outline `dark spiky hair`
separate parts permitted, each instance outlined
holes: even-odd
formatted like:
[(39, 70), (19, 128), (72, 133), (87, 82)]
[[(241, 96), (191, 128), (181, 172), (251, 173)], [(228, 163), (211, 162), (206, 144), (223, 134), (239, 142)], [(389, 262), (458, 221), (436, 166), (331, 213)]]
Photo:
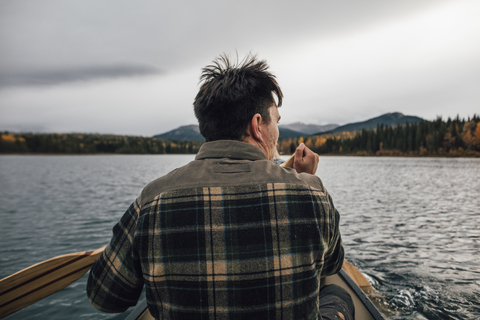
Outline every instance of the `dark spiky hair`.
[(200, 126), (200, 131), (207, 141), (231, 139), (240, 140), (246, 136), (249, 121), (258, 112), (266, 122), (270, 122), (269, 108), (275, 103), (273, 93), (278, 98), (278, 107), (282, 105), (283, 94), (273, 74), (268, 71), (269, 66), (265, 60), (258, 61), (255, 55), (249, 54), (240, 62), (237, 55), (236, 63), (232, 63), (228, 56), (224, 54), (213, 60), (213, 64), (209, 65), (202, 69), (202, 74), (200, 78), (201, 87), (194, 101), (194, 110)]

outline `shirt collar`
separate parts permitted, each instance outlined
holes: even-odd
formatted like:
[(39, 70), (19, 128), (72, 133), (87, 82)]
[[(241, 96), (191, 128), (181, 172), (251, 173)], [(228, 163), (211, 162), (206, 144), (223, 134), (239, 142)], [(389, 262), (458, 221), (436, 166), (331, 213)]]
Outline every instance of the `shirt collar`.
[(232, 140), (218, 140), (204, 143), (197, 154), (195, 159), (200, 160), (210, 158), (227, 158), (231, 159), (252, 160), (266, 160), (266, 157), (263, 151), (258, 147), (249, 143), (240, 141)]

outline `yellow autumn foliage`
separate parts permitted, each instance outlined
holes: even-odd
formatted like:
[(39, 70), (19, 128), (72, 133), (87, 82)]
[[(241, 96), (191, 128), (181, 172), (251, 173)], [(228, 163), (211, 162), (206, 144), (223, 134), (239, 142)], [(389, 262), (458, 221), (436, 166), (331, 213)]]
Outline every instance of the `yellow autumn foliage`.
[(465, 123), (463, 130), (462, 138), (466, 145), (468, 149), (472, 149), (473, 151), (477, 146), (477, 149), (480, 145), (480, 125), (474, 121), (470, 121), (470, 122)]
[(17, 137), (11, 134), (1, 134), (0, 138), (1, 138), (2, 141), (9, 143), (15, 143), (16, 141), (21, 142), (25, 142), (25, 138), (21, 137)]
[(10, 142), (12, 143), (16, 141), (15, 136), (14, 136), (10, 134), (1, 134), (1, 140), (5, 141), (6, 142)]

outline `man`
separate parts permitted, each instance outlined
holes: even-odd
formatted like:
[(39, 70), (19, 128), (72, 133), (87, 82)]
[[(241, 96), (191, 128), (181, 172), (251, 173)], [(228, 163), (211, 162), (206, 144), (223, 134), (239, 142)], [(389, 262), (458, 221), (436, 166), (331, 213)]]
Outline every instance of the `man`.
[(194, 102), (194, 109), (202, 134), (206, 139), (194, 161), (148, 184), (113, 229), (113, 236), (103, 255), (92, 267), (87, 286), (88, 298), (97, 309), (108, 312), (121, 312), (136, 304), (144, 284), (150, 313), (157, 319), (315, 319), (339, 316), (351, 319), (353, 307), (340, 299), (344, 293), (329, 285), (327, 299), (320, 298), (325, 291), (320, 292), (320, 278), (338, 272), (343, 265), (344, 253), (339, 230), (339, 215), (321, 181), (315, 174), (319, 157), (302, 143), (296, 150), (293, 169), (283, 168), (272, 163), (279, 134), (277, 123), (280, 119), (278, 108), (282, 105), (283, 94), (265, 61), (257, 61), (256, 57), (250, 55), (235, 65), (224, 55), (202, 70), (202, 84)]

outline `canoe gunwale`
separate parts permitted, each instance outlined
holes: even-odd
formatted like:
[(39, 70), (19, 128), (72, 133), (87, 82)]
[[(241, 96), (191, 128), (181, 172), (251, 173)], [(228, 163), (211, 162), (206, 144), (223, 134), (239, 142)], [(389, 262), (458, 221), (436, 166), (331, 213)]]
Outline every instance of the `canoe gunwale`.
[(148, 307), (147, 305), (147, 301), (145, 298), (144, 300), (140, 302), (125, 320), (135, 320), (139, 319)]
[[(374, 320), (384, 320), (384, 317), (375, 306), (368, 297), (357, 284), (349, 275), (343, 268), (337, 275), (341, 280), (345, 284), (351, 289), (356, 296), (361, 302), (365, 308)], [(125, 320), (130, 320), (149, 319), (151, 318), (144, 318), (144, 312), (149, 309), (145, 298), (144, 300), (140, 302)]]
[(383, 316), (367, 296), (362, 290), (348, 274), (343, 268), (338, 274), (342, 279), (350, 288), (356, 295), (374, 319), (375, 320), (382, 320), (386, 319)]

